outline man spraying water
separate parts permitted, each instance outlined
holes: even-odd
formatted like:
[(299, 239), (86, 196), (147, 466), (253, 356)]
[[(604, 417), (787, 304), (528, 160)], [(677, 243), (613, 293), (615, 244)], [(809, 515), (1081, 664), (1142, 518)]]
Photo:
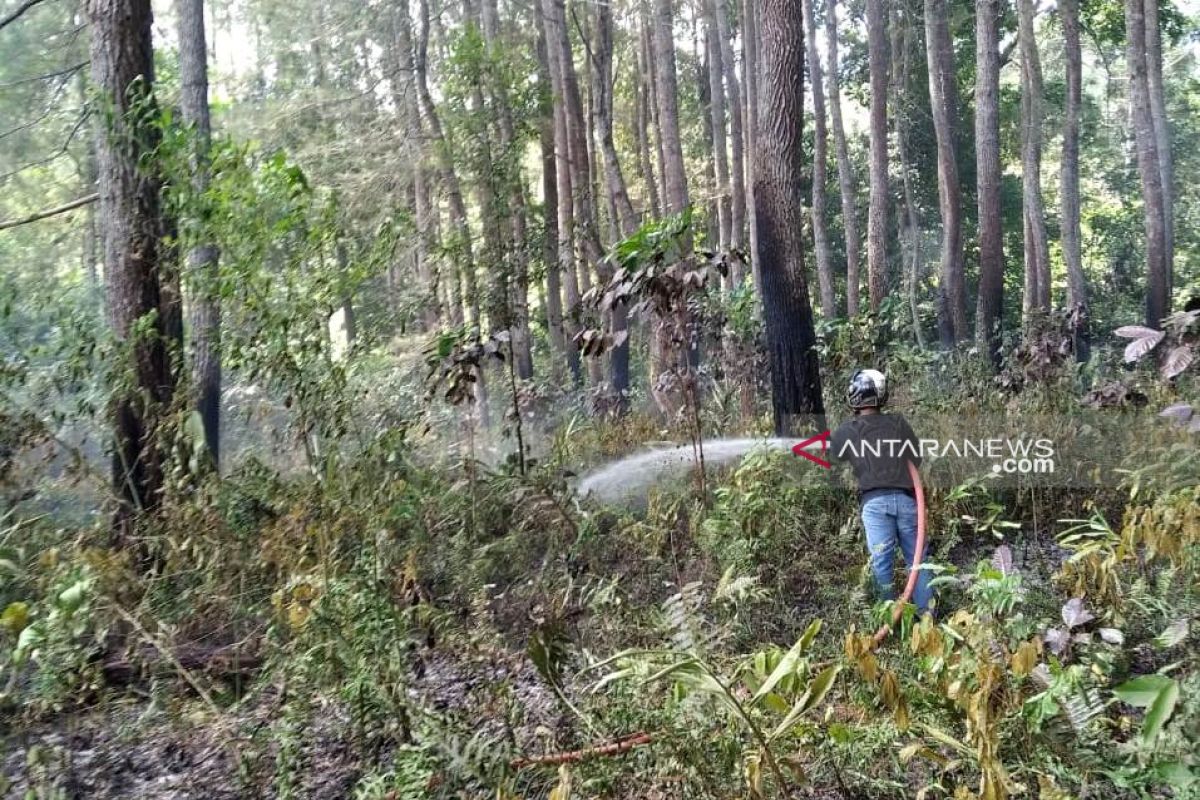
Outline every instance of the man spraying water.
[[(872, 573), (880, 598), (894, 601), (894, 560), (898, 544), (910, 571), (922, 554), (918, 553), (918, 512), (916, 494), (908, 462), (918, 466), (921, 462), (919, 443), (910, 425), (902, 415), (881, 413), (888, 397), (887, 379), (881, 371), (865, 368), (853, 374), (846, 393), (847, 403), (855, 415), (835, 430), (830, 439), (830, 452), (834, 459), (850, 465), (856, 478)], [(912, 599), (921, 614), (929, 611), (932, 596), (927, 572), (918, 570)]]

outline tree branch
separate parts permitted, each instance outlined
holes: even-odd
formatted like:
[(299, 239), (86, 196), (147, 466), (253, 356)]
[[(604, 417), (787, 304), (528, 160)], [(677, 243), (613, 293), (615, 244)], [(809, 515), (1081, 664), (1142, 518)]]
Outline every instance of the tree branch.
[(26, 0), (9, 14), (0, 20), (0, 30), (15, 21), (29, 10), (41, 2), (43, 0)]
[(25, 217), (6, 221), (0, 221), (0, 231), (37, 221), (64, 213), (89, 204), (98, 200), (99, 194), (93, 193), (53, 208), (40, 211)]
[(14, 81), (0, 85), (0, 89), (7, 89), (22, 85), (64, 76), (69, 76), (90, 64), (90, 60), (86, 60), (79, 63), (57, 70), (51, 72), (29, 77), (18, 79)]

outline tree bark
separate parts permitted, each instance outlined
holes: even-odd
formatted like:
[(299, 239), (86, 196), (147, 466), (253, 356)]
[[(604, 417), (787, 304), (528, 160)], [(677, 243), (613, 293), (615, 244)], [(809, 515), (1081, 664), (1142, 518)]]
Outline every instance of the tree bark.
[(950, 347), (969, 337), (962, 242), (961, 193), (957, 163), (954, 126), (958, 110), (956, 77), (946, 0), (924, 0), (924, 15), (930, 100), (937, 145), (938, 188), (942, 227), (941, 262), (939, 293), (939, 327), (943, 346)]
[[(603, 2), (596, 7), (595, 42), (593, 46), (593, 93), (596, 111), (596, 123), (604, 165), (606, 192), (616, 213), (615, 224), (622, 238), (632, 235), (638, 227), (638, 221), (631, 202), (614, 143), (613, 124), (614, 89), (613, 82), (613, 29), (612, 6)], [(627, 396), (629, 388), (629, 343), (627, 338), (622, 344), (612, 349), (610, 361), (610, 384), (612, 391), (622, 398)], [(628, 311), (624, 304), (617, 304), (612, 310), (610, 325), (613, 336), (620, 336), (627, 331)], [(598, 266), (602, 284), (607, 284), (612, 272), (603, 259)]]
[(853, 175), (853, 166), (850, 160), (847, 139), (844, 128), (841, 106), (836, 9), (836, 0), (828, 0), (825, 20), (829, 54), (829, 70), (828, 74), (831, 120), (836, 152), (846, 254), (847, 304), (847, 314), (851, 317), (856, 316), (860, 309), (860, 281), (859, 277), (860, 245)]
[(987, 353), (995, 367), (999, 367), (1003, 302), (1004, 264), (1001, 210), (1001, 172), (999, 126), (999, 81), (1000, 65), (999, 42), (1000, 0), (978, 0), (976, 4), (976, 44), (975, 133), (977, 200), (979, 235), (979, 284), (976, 319), (976, 340), (981, 352)]
[(665, 209), (668, 214), (677, 214), (689, 205), (689, 194), (680, 133), (678, 103), (678, 88), (673, 30), (672, 0), (654, 0), (655, 4), (653, 45), (660, 132), (665, 158), (663, 170)]
[(651, 128), (654, 115), (651, 109), (652, 90), (649, 57), (646, 51), (644, 33), (639, 30), (638, 51), (637, 55), (638, 71), (636, 106), (636, 133), (638, 148), (639, 166), (645, 182), (645, 205), (643, 212), (648, 210), (649, 216), (656, 219), (661, 216), (661, 204), (655, 172), (654, 162), (651, 153)]
[(1143, 0), (1146, 35), (1146, 59), (1150, 112), (1154, 131), (1162, 189), (1164, 254), (1166, 290), (1169, 304), (1173, 275), (1174, 251), (1174, 174), (1170, 124), (1166, 108), (1163, 75), (1163, 55), (1158, 0)]
[(539, 86), (543, 101), (539, 138), (542, 162), (543, 214), (544, 231), (542, 256), (546, 277), (545, 311), (553, 361), (552, 375), (561, 378), (560, 359), (569, 360), (568, 353), (575, 348), (568, 346), (564, 334), (562, 304), (562, 270), (558, 255), (559, 241), (559, 208), (556, 139), (555, 85), (552, 77), (544, 30), (544, 21), (539, 2), (534, 4), (538, 27), (537, 57)]
[(888, 288), (887, 249), (888, 177), (887, 98), (888, 83), (887, 20), (884, 0), (867, 0), (867, 16), (870, 90), (870, 133), (869, 154), (870, 200), (868, 216), (868, 289), (870, 310), (875, 313), (879, 310)]
[(650, 119), (654, 132), (654, 142), (657, 170), (660, 180), (659, 186), (662, 194), (661, 214), (665, 215), (668, 201), (665, 196), (666, 188), (665, 183), (666, 157), (661, 124), (657, 73), (658, 66), (653, 44), (652, 21), (647, 21), (642, 30), (642, 47), (645, 57), (646, 75), (649, 91), (648, 96)]
[(449, 202), (450, 225), (454, 230), (450, 246), (457, 270), (465, 279), (465, 292), (464, 305), (468, 312), (467, 321), (472, 326), (481, 325), (480, 300), (476, 276), (472, 240), (465, 200), (436, 106), (429, 88), (427, 69), (427, 56), (430, 22), (428, 0), (420, 0), (420, 34), (415, 51), (415, 73), (425, 124), (433, 144), (441, 178)]
[[(219, 466), (220, 400), (221, 396), (219, 256), (217, 246), (201, 241), (187, 252), (187, 267), (195, 294), (190, 307), (190, 335), (191, 401), (202, 421), (206, 446), (215, 466)], [(209, 152), (211, 129), (208, 99), (207, 56), (203, 0), (178, 0), (176, 11), (178, 20), (181, 118), (184, 124), (192, 126), (196, 138), (193, 183), (196, 194), (202, 196), (209, 184)], [(191, 225), (204, 225), (201, 220), (192, 220)]]
[[(717, 33), (729, 110), (729, 127), (732, 151), (730, 169), (731, 182), (730, 225), (729, 247), (740, 248), (744, 237), (746, 213), (745, 170), (745, 147), (743, 126), (741, 89), (737, 78), (729, 19), (729, 10), (727, 0), (714, 0)], [(739, 276), (734, 275), (732, 282), (736, 286)]]
[(897, 209), (898, 230), (908, 232), (903, 237), (906, 241), (907, 251), (905, 269), (905, 285), (915, 341), (919, 349), (925, 349), (925, 343), (919, 307), (920, 254), (922, 250), (920, 221), (915, 202), (909, 152), (909, 60), (914, 45), (914, 27), (908, 13), (901, 19), (898, 8), (892, 7), (893, 102), (898, 156), (900, 164), (903, 200), (903, 209)]
[(1022, 90), (1021, 95), (1021, 133), (1025, 269), (1025, 288), (1024, 309), (1027, 316), (1033, 311), (1050, 311), (1049, 252), (1040, 179), (1042, 154), (1043, 82), (1034, 28), (1035, 11), (1032, 0), (1018, 0), (1018, 34), (1021, 57)]
[(816, 265), (822, 314), (827, 321), (837, 318), (837, 307), (826, 216), (826, 191), (828, 164), (828, 134), (826, 123), (823, 74), (817, 46), (816, 23), (814, 13), (813, 0), (802, 0), (805, 29), (805, 45), (814, 114), (812, 181), (812, 201), (811, 214)]
[(1125, 12), (1130, 103), (1139, 173), (1142, 189), (1147, 275), (1145, 309), (1146, 313), (1145, 324), (1149, 327), (1159, 329), (1170, 308), (1165, 205), (1156, 131), (1153, 122), (1146, 52), (1146, 20), (1142, 0), (1125, 0)]
[(1087, 293), (1081, 253), (1081, 203), (1079, 181), (1080, 119), (1082, 99), (1082, 55), (1080, 35), (1079, 0), (1060, 0), (1058, 7), (1063, 27), (1066, 88), (1061, 169), (1061, 201), (1062, 247), (1068, 282), (1068, 305), (1072, 320), (1076, 356), (1079, 361), (1087, 361), (1090, 351), (1087, 328)]
[(707, 59), (707, 80), (709, 96), (710, 125), (712, 132), (712, 146), (719, 234), (718, 239), (719, 247), (723, 250), (730, 248), (732, 234), (730, 172), (728, 153), (728, 140), (726, 128), (726, 110), (723, 78), (725, 70), (719, 32), (717, 25), (715, 0), (701, 0), (705, 21), (705, 40)]
[(580, 356), (573, 339), (578, 329), (577, 319), (580, 294), (575, 259), (575, 204), (574, 200), (571, 137), (567, 115), (567, 102), (562, 61), (563, 53), (561, 42), (566, 33), (563, 18), (555, 13), (555, 0), (542, 0), (543, 23), (547, 47), (548, 65), (554, 92), (554, 137), (557, 207), (558, 261), (564, 284), (565, 302), (563, 325), (569, 368), (574, 382), (578, 384), (582, 379)]
[(743, 77), (745, 88), (744, 130), (746, 135), (744, 168), (746, 177), (745, 181), (749, 189), (747, 193), (747, 220), (749, 231), (751, 269), (755, 288), (761, 293), (762, 288), (757, 257), (758, 247), (757, 240), (756, 203), (753, 190), (757, 144), (757, 134), (759, 99), (759, 88), (758, 26), (755, 0), (742, 0)]
[(796, 415), (824, 415), (821, 384), (809, 296), (805, 278), (802, 229), (803, 207), (799, 190), (804, 180), (802, 175), (804, 38), (801, 0), (762, 0), (760, 19), (762, 23), (762, 86), (764, 105), (756, 135), (758, 150), (755, 160), (754, 188), (766, 334), (772, 378), (772, 401), (776, 434), (785, 435), (798, 430)]
[(107, 125), (97, 131), (98, 183), (110, 322), (131, 379), (119, 381), (111, 400), (114, 441), (112, 488), (118, 504), (113, 518), (113, 535), (117, 546), (129, 546), (136, 513), (156, 508), (161, 500), (164, 452), (159, 437), (175, 388), (175, 374), (170, 368), (159, 259), (159, 181), (153, 170), (140, 167), (157, 145), (157, 134), (145, 111), (130, 112), (132, 106), (152, 102), (153, 81), (152, 14), (149, 0), (91, 0), (86, 7), (91, 26), (91, 78), (113, 111)]

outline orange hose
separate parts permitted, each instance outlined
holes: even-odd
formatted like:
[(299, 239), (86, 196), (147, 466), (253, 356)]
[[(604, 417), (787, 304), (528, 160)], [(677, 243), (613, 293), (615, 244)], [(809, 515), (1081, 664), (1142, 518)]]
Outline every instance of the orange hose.
[(902, 615), (904, 607), (910, 600), (915, 588), (924, 553), (926, 524), (926, 510), (922, 484), (917, 466), (911, 460), (907, 464), (913, 485), (917, 509), (917, 537), (913, 563), (909, 573), (903, 594), (894, 605), (891, 621), (878, 629), (872, 640), (872, 647), (878, 646), (899, 620)]

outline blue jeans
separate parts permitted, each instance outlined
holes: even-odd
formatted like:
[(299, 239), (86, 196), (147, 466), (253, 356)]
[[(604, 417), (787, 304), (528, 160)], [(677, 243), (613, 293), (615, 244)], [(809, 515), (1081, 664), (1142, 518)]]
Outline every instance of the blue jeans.
[[(901, 549), (908, 567), (912, 569), (917, 535), (917, 512), (915, 499), (901, 492), (873, 497), (863, 504), (861, 513), (867, 540), (871, 568), (880, 597), (887, 600), (895, 600), (894, 579), (894, 561), (897, 542)], [(920, 612), (927, 612), (932, 597), (929, 573), (921, 569), (918, 574), (912, 600)]]

